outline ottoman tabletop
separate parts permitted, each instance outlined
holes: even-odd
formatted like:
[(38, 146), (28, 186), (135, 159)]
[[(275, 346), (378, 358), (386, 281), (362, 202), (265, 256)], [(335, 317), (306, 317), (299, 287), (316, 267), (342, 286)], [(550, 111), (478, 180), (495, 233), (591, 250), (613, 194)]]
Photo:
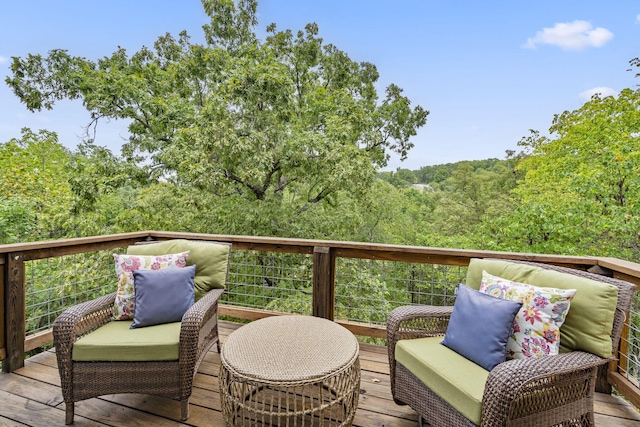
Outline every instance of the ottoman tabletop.
[(335, 373), (350, 366), (358, 356), (359, 346), (353, 334), (345, 328), (329, 320), (308, 316), (287, 315), (270, 317), (246, 325), (231, 333), (222, 347), (221, 360), (225, 367), (237, 375), (267, 382), (281, 383), (316, 380)]

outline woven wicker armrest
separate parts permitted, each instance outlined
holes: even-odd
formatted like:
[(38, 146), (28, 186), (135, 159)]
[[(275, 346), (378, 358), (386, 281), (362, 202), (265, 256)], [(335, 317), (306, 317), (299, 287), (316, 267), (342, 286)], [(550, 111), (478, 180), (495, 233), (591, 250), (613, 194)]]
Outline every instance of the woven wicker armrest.
[(179, 359), (178, 359), (181, 386), (179, 400), (183, 401), (183, 420), (188, 416), (188, 399), (191, 393), (193, 378), (196, 372), (196, 368), (205, 355), (209, 347), (218, 340), (217, 329), (217, 315), (218, 301), (225, 289), (213, 289), (206, 294), (185, 312), (181, 321)]
[[(197, 302), (186, 311), (182, 318), (180, 337), (180, 342), (181, 348), (186, 346), (195, 350), (199, 347), (199, 343), (205, 336), (209, 334), (212, 328), (215, 327), (217, 320), (217, 306), (219, 298), (223, 293), (225, 289), (213, 289), (206, 294)], [(207, 328), (205, 325), (211, 321), (211, 325)]]
[[(491, 426), (505, 426), (509, 420), (518, 419), (518, 425), (550, 425), (545, 420), (558, 416), (558, 412), (572, 405), (582, 405), (586, 387), (593, 387), (594, 370), (601, 365), (607, 363), (610, 359), (604, 359), (590, 353), (575, 351), (567, 354), (522, 360), (512, 360), (499, 364), (490, 372), (485, 388), (483, 398), (482, 425)], [(590, 393), (593, 397), (593, 388)]]
[(453, 309), (453, 306), (403, 306), (395, 309), (389, 314), (386, 325), (388, 342), (396, 342), (400, 339), (407, 339), (424, 337), (445, 334), (449, 318)]
[(116, 293), (112, 293), (93, 300), (78, 304), (67, 309), (58, 316), (54, 322), (53, 327), (53, 333), (57, 352), (59, 345), (72, 346), (72, 344), (83, 336), (109, 322), (113, 316), (113, 309)]

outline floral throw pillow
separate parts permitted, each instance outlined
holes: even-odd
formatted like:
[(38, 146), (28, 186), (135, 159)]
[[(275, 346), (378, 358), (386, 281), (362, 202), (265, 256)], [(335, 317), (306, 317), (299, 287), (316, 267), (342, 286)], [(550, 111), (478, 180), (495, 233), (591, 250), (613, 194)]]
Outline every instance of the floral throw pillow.
[(570, 307), (570, 301), (576, 293), (575, 289), (567, 289), (544, 288), (516, 282), (495, 276), (483, 271), (480, 292), (504, 299), (522, 302), (522, 307), (514, 319), (513, 332), (507, 344), (507, 359), (522, 359), (534, 357), (540, 357), (558, 354), (560, 345), (560, 327), (564, 322)]
[(113, 311), (115, 320), (129, 320), (133, 319), (135, 306), (134, 281), (133, 270), (158, 270), (166, 268), (184, 268), (189, 251), (180, 253), (155, 256), (144, 256), (120, 254), (113, 254), (115, 263), (116, 276), (118, 281), (117, 290)]

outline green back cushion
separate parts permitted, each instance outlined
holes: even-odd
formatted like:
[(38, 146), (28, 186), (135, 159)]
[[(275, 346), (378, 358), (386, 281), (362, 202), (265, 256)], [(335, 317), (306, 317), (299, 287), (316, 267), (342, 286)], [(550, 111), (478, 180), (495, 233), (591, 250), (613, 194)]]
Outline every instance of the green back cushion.
[(582, 277), (528, 265), (495, 260), (472, 259), (469, 264), (466, 285), (475, 289), (479, 289), (481, 282), (483, 269), (493, 275), (514, 281), (541, 287), (548, 287), (562, 289), (577, 289), (576, 293), (570, 304), (570, 308), (565, 321), (560, 330), (561, 336), (560, 340), (561, 352), (580, 350), (592, 353), (604, 358), (610, 357), (612, 352), (611, 335), (618, 295), (618, 290), (615, 286)]
[(483, 393), (489, 372), (476, 364), (441, 344), (443, 336), (398, 341), (394, 358), (434, 392), (476, 425), (481, 425), (482, 403)]
[(190, 252), (187, 258), (187, 265), (196, 265), (195, 282), (195, 300), (197, 301), (210, 290), (216, 288), (224, 288), (226, 283), (229, 255), (230, 247), (226, 245), (222, 245), (203, 241), (193, 241), (181, 239), (176, 239), (150, 244), (129, 246), (127, 250), (127, 254), (136, 255), (159, 255), (183, 252), (188, 250)]
[(74, 344), (72, 352), (72, 360), (77, 361), (165, 361), (178, 360), (179, 352), (179, 340), (181, 323), (177, 322), (158, 325), (135, 329), (129, 329), (133, 321), (112, 321), (81, 338)]

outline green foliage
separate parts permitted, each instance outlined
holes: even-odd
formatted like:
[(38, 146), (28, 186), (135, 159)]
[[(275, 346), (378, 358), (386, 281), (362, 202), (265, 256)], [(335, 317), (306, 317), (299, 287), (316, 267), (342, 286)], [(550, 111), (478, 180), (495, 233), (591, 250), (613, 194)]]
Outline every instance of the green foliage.
[(59, 142), (55, 133), (44, 130), (35, 133), (28, 129), (23, 129), (21, 138), (15, 138), (0, 145), (0, 243), (9, 243), (36, 240), (57, 235), (53, 219), (65, 211), (73, 199), (68, 182), (69, 174), (67, 167), (70, 160), (70, 153)]
[(94, 210), (101, 197), (111, 195), (122, 188), (138, 188), (147, 184), (146, 172), (131, 162), (127, 162), (113, 155), (110, 150), (90, 143), (79, 144), (78, 150), (70, 165), (70, 175), (69, 182), (75, 196), (75, 202), (72, 212), (77, 213)]
[(473, 171), (486, 170), (491, 171), (496, 167), (506, 162), (503, 160), (495, 159), (491, 159), (466, 161), (428, 166), (424, 166), (417, 171), (413, 171), (419, 183), (431, 183), (429, 184), (441, 183), (452, 177), (453, 174), (459, 167), (463, 163), (471, 167)]
[(382, 172), (378, 174), (379, 178), (388, 182), (395, 186), (397, 188), (404, 188), (409, 187), (418, 182), (417, 178), (414, 172), (408, 169), (397, 168), (396, 172)]
[[(378, 74), (371, 64), (357, 64), (333, 46), (324, 46), (313, 24), (294, 38), (290, 32), (276, 32), (273, 25), (267, 43), (230, 43), (223, 52), (215, 35), (224, 30), (215, 23), (210, 29), (212, 47), (189, 47), (184, 35), (180, 47), (164, 37), (153, 55), (163, 56), (168, 71), (175, 55), (190, 55), (194, 50), (208, 61), (219, 60), (225, 71), (214, 72), (211, 61), (202, 70), (202, 90), (197, 95), (181, 95), (153, 104), (132, 80), (131, 104), (150, 105), (148, 115), (138, 121), (134, 115), (143, 113), (123, 104), (118, 107), (104, 77), (123, 83), (134, 73), (159, 81), (167, 76), (153, 69), (149, 51), (129, 61), (122, 50), (95, 66), (86, 66), (77, 76), (93, 82), (78, 88), (97, 121), (100, 117), (133, 118), (132, 138), (125, 149), (126, 161), (88, 143), (81, 147), (72, 164), (71, 188), (77, 199), (63, 221), (70, 236), (150, 228), (217, 233), (358, 239), (398, 238), (390, 222), (408, 210), (401, 194), (374, 181), (375, 170), (387, 162), (389, 148), (404, 156), (411, 147), (410, 138), (427, 117), (421, 108), (412, 109), (397, 87), (389, 86), (386, 98), (379, 102), (374, 86)], [(242, 304), (282, 311), (310, 313), (310, 263), (284, 257), (274, 268), (269, 258), (259, 254), (257, 261), (239, 267)], [(139, 171), (126, 160), (140, 160), (144, 153), (150, 154), (149, 183), (140, 178)], [(377, 295), (384, 297), (386, 284), (382, 279), (371, 279)], [(370, 311), (371, 303), (360, 295), (354, 310)], [(182, 109), (183, 96), (197, 98), (200, 102)], [(57, 78), (66, 79), (72, 71), (67, 68)], [(169, 133), (165, 132), (167, 117), (173, 121)], [(383, 321), (384, 312), (377, 312), (376, 322)], [(386, 210), (389, 202), (399, 209)], [(74, 93), (72, 77), (68, 94)], [(186, 80), (181, 76), (178, 87)]]
[(380, 179), (371, 190), (371, 195), (366, 202), (359, 204), (357, 212), (362, 219), (361, 227), (353, 240), (401, 244), (419, 244), (416, 236), (424, 230), (430, 207), (429, 204), (430, 200), (426, 193), (410, 188), (397, 189)]
[(427, 217), (428, 226), (419, 239), (420, 243), (429, 246), (463, 247), (468, 248), (486, 248), (490, 243), (492, 234), (491, 225), (495, 220), (511, 210), (512, 200), (511, 191), (516, 183), (513, 172), (509, 167), (509, 162), (491, 162), (490, 169), (478, 167), (475, 171), (472, 162), (458, 162), (456, 169), (451, 172), (451, 176), (435, 186), (435, 191), (426, 194), (431, 209)]
[(16, 243), (34, 240), (38, 233), (38, 223), (35, 203), (31, 201), (24, 201), (19, 198), (2, 196), (0, 199), (0, 243), (6, 244), (11, 243)]
[[(373, 64), (351, 60), (347, 54), (319, 37), (317, 24), (308, 24), (302, 32), (278, 31), (275, 24), (268, 25), (266, 40), (259, 40), (253, 30), (257, 22), (255, 1), (206, 0), (203, 4), (212, 21), (204, 27), (206, 45), (192, 44), (186, 32), (177, 39), (168, 34), (159, 38), (152, 49), (144, 48), (130, 56), (122, 49), (96, 62), (73, 56), (62, 50), (51, 51), (48, 56), (30, 55), (25, 59), (14, 57), (7, 82), (23, 103), (32, 111), (52, 107), (60, 99), (82, 99), (95, 124), (102, 118), (131, 120), (131, 138), (122, 151), (126, 158), (144, 163), (150, 177), (201, 190), (225, 199), (231, 197), (237, 210), (254, 213), (261, 218), (244, 230), (253, 234), (282, 235), (302, 221), (301, 214), (325, 201), (332, 205), (337, 194), (344, 192), (357, 199), (365, 195), (373, 183), (376, 170), (386, 164), (392, 151), (404, 158), (413, 146), (411, 139), (425, 122), (428, 112), (419, 106), (413, 107), (400, 88), (391, 84), (380, 99), (375, 88), (379, 74)], [(75, 186), (91, 206), (104, 183), (78, 182)], [(285, 218), (276, 222), (262, 218)]]
[(618, 256), (634, 259), (640, 258), (640, 237), (637, 232), (640, 221), (640, 129), (640, 90), (624, 89), (618, 97), (594, 98), (578, 110), (557, 115), (550, 130), (556, 137), (550, 140), (535, 133), (520, 142), (529, 154), (518, 166), (526, 174), (516, 191), (520, 201), (516, 215), (521, 218), (510, 231), (511, 237), (521, 239), (534, 249), (543, 251)]
[[(630, 64), (633, 68), (634, 66), (640, 68), (640, 58), (636, 57), (629, 61)], [(640, 73), (636, 73), (635, 75), (636, 79), (638, 77), (640, 77)], [(634, 69), (630, 69), (627, 71), (631, 71)]]
[(389, 313), (393, 308), (390, 302), (390, 288), (386, 282), (384, 277), (377, 277), (370, 274), (370, 272), (360, 270), (352, 273), (350, 283), (337, 283), (336, 290), (336, 318), (374, 324), (384, 324)]

